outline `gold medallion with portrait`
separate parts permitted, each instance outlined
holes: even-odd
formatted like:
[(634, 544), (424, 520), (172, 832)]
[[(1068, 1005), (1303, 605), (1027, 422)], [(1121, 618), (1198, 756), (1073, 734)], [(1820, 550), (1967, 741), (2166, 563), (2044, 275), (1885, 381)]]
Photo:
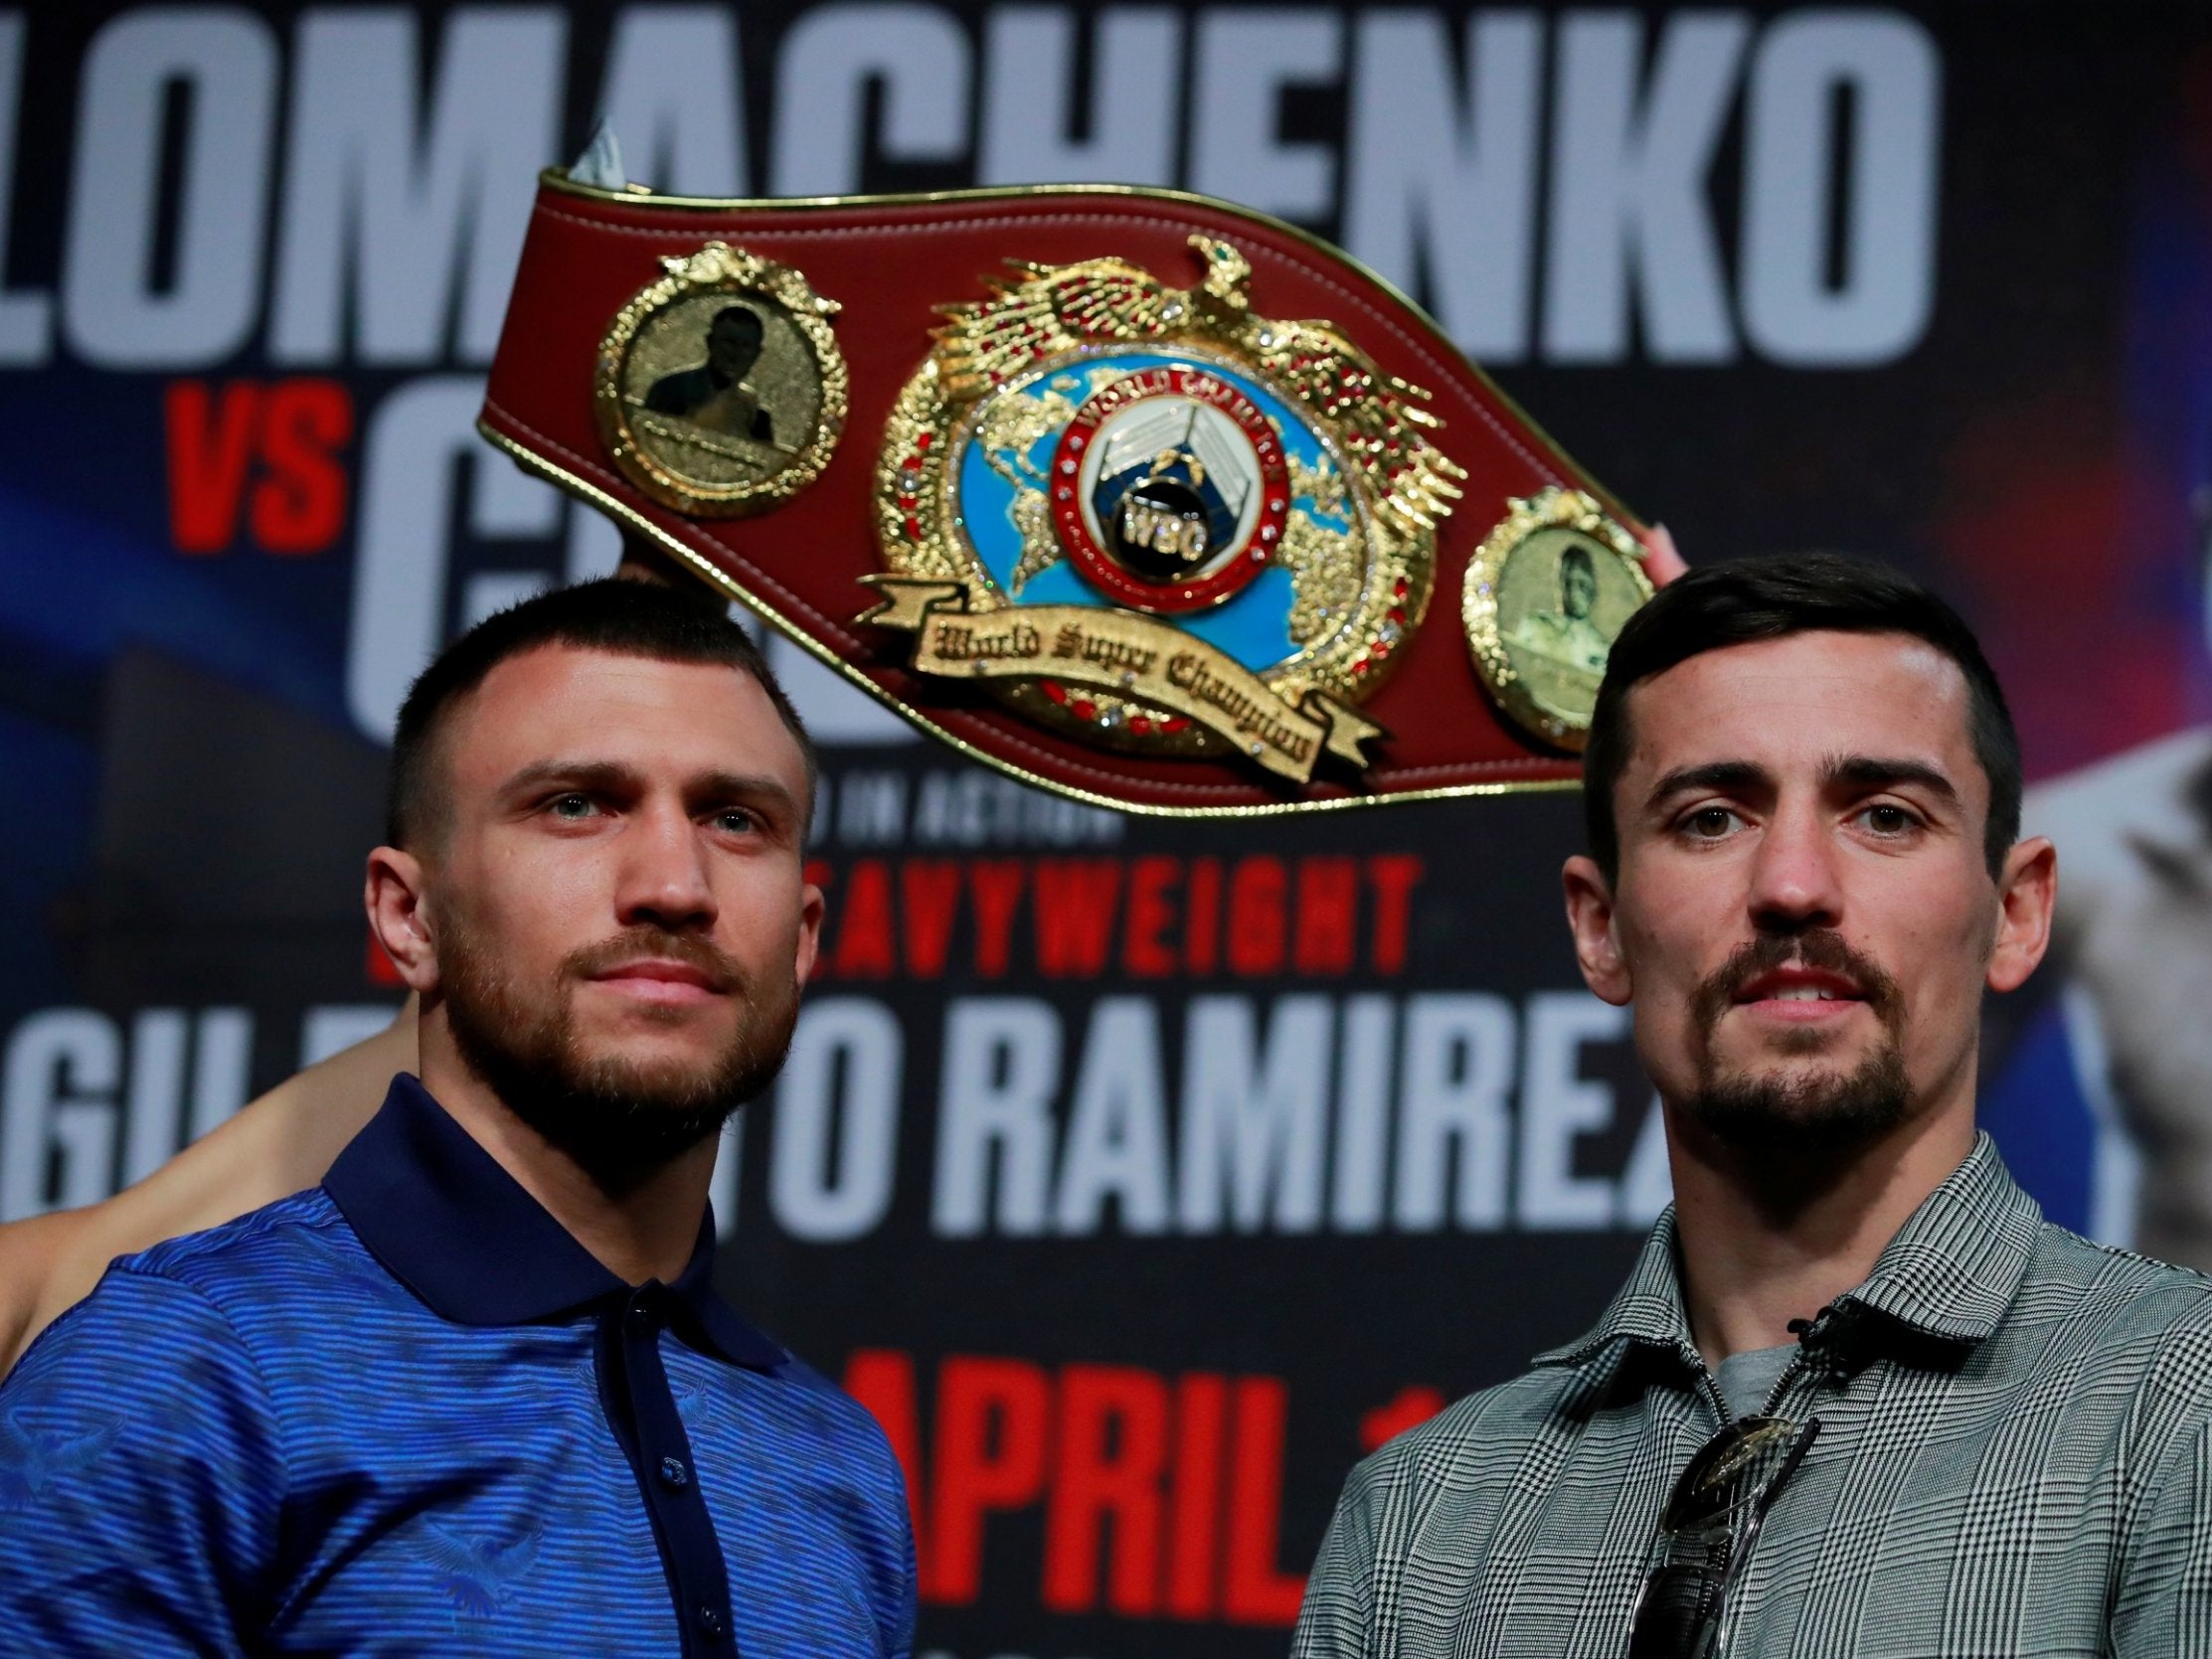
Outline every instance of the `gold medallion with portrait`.
[(737, 516), (766, 510), (796, 493), (820, 474), (844, 426), (848, 388), (847, 370), (827, 320), (839, 305), (815, 292), (801, 271), (715, 241), (690, 255), (663, 257), (666, 276), (637, 293), (617, 314), (601, 343), (594, 388), (598, 430), (618, 468), (654, 500), (695, 516)]
[(1654, 591), (1642, 568), (1643, 548), (1594, 499), (1581, 491), (1548, 488), (1527, 499), (1510, 499), (1508, 515), (1485, 540), (1467, 567), (1461, 613), (1475, 668), (1501, 710), (1532, 736), (1564, 749), (1581, 750), (1611, 646), (1627, 619)]

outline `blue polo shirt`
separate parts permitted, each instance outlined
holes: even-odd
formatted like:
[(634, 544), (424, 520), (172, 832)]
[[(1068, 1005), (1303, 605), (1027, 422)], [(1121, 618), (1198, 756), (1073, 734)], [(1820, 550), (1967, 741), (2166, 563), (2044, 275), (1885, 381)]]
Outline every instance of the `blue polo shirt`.
[(114, 1262), (94, 1293), (42, 1335), (0, 1392), (0, 1654), (680, 1655), (700, 1659), (908, 1654), (915, 1611), (913, 1547), (901, 1474), (881, 1430), (853, 1401), (745, 1322), (711, 1290), (712, 1226), (675, 1283), (627, 1286), (598, 1263), (407, 1075), (322, 1184), (224, 1226)]

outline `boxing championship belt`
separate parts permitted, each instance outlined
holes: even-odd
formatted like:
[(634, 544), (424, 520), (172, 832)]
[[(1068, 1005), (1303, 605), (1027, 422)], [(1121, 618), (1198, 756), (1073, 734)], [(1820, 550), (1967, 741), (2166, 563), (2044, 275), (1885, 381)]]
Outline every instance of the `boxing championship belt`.
[(1112, 187), (1025, 188), (887, 198), (718, 202), (592, 187), (555, 171), (543, 177), (479, 426), (524, 467), (602, 509), (938, 739), (1024, 781), (1122, 809), (1176, 815), (1255, 814), (1569, 784), (1610, 640), (1650, 590), (1638, 527), (1406, 299), (1339, 251), (1285, 223), (1200, 196)]

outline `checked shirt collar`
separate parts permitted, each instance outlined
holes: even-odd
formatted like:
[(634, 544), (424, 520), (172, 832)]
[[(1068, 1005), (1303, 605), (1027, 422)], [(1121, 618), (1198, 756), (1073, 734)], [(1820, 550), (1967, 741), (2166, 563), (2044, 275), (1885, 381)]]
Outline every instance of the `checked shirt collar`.
[[(1978, 1133), (1967, 1157), (1921, 1205), (1884, 1249), (1868, 1279), (1832, 1304), (1870, 1337), (1885, 1327), (1949, 1345), (1971, 1346), (1991, 1336), (2019, 1289), (2042, 1219), (2038, 1206), (2011, 1178), (1987, 1133)], [(1621, 1289), (1597, 1325), (1577, 1341), (1536, 1356), (1537, 1366), (1580, 1366), (1628, 1343), (1654, 1347), (1694, 1360), (1696, 1354), (1683, 1302), (1677, 1260), (1675, 1212), (1670, 1204), (1654, 1226)]]

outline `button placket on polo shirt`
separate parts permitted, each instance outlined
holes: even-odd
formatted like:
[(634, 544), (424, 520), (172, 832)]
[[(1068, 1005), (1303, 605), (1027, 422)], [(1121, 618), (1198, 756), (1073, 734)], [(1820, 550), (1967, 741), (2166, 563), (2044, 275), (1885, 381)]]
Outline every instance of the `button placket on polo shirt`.
[(629, 1418), (627, 1440), (637, 1484), (652, 1517), (674, 1600), (685, 1654), (714, 1659), (733, 1653), (727, 1572), (721, 1548), (696, 1477), (696, 1467), (686, 1431), (669, 1386), (658, 1343), (672, 1307), (669, 1292), (656, 1280), (631, 1290), (619, 1313), (617, 1341)]

